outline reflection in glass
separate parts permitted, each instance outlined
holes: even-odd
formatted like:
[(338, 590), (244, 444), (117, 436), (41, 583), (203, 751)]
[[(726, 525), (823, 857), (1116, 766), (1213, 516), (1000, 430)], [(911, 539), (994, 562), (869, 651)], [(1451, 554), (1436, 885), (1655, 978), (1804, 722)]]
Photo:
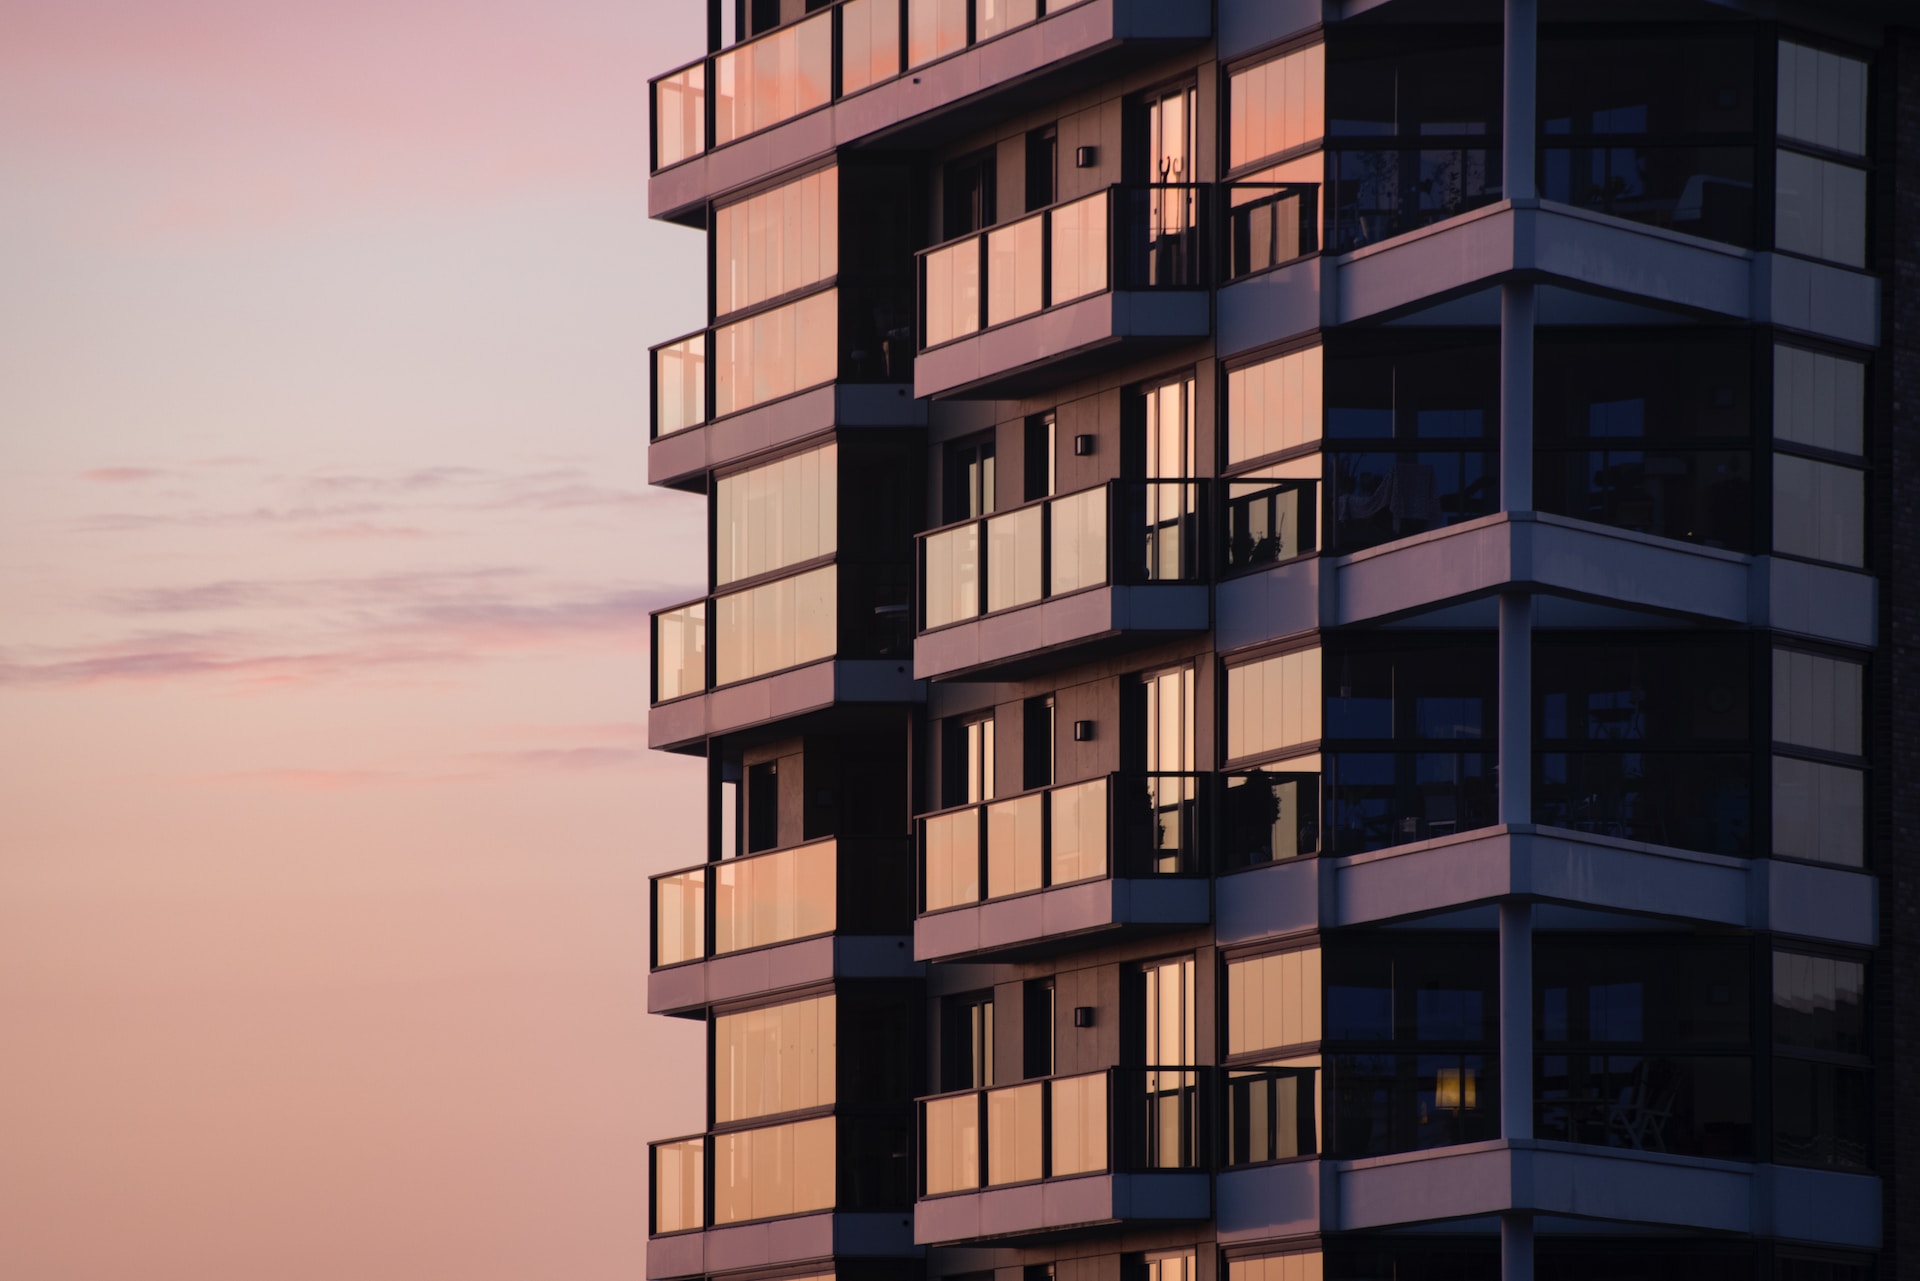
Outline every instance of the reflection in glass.
[(706, 337), (704, 333), (654, 349), (655, 437), (662, 437), (706, 421)]
[(1051, 303), (1055, 306), (1108, 288), (1108, 212), (1107, 193), (1103, 190), (1085, 198), (1055, 207), (1048, 215), (1051, 226)]
[(742, 472), (720, 477), (715, 486), (715, 581), (721, 586), (830, 554), (837, 548), (838, 445), (830, 444)]
[(980, 824), (977, 809), (970, 808), (928, 818), (924, 822), (924, 909), (930, 911), (978, 901), (980, 897)]
[(1322, 651), (1318, 647), (1284, 654), (1227, 669), (1227, 757), (1238, 759), (1321, 738), (1322, 684)]
[[(1254, 1258), (1241, 1258), (1228, 1260), (1228, 1281), (1321, 1281), (1324, 1275), (1323, 1254), (1316, 1249)], [(1317, 1147), (1310, 1145), (1301, 1149), (1302, 1154), (1317, 1151)]]
[(1864, 564), (1865, 473), (1861, 470), (1777, 452), (1774, 458), (1774, 550), (1825, 562), (1858, 567)]
[(1279, 762), (1275, 769), (1258, 769), (1227, 775), (1216, 825), (1221, 870), (1229, 870), (1318, 853), (1320, 846), (1320, 775), (1314, 771), (1319, 758)]
[(656, 615), (654, 623), (655, 702), (662, 702), (706, 689), (706, 602), (701, 601)]
[(715, 1017), (712, 1057), (714, 1120), (719, 1123), (827, 1106), (836, 1101), (837, 997), (830, 995)]
[(1864, 671), (1862, 663), (1796, 650), (1775, 647), (1772, 658), (1773, 741), (1853, 756), (1862, 754), (1862, 702)]
[(1341, 1157), (1373, 1156), (1488, 1140), (1499, 1136), (1497, 1057), (1478, 1054), (1376, 1054), (1352, 1053), (1329, 1056), (1329, 1067), (1334, 1089), (1332, 1154)]
[(978, 523), (970, 523), (927, 536), (924, 541), (925, 627), (929, 629), (977, 616), (980, 612), (979, 589), (979, 555), (980, 527)]
[(1854, 267), (1865, 266), (1867, 175), (1864, 170), (1783, 149), (1776, 153), (1775, 244), (1781, 250)]
[(1752, 1158), (1753, 1062), (1749, 1055), (1681, 1056), (1629, 1054), (1547, 1054), (1537, 1059), (1536, 1135), (1541, 1138), (1626, 1149), (1734, 1159)]
[(1104, 876), (1107, 872), (1107, 779), (1097, 779), (1089, 782), (1058, 788), (1046, 794), (1050, 810), (1049, 884), (1058, 885)]
[(1494, 754), (1489, 752), (1343, 753), (1329, 757), (1329, 831), (1333, 853), (1355, 853), (1441, 837), (1493, 825), (1495, 818)]
[(657, 967), (698, 959), (706, 954), (705, 922), (706, 918), (706, 869), (696, 869), (657, 878), (652, 881), (654, 898), (653, 937), (654, 951), (653, 964)]
[(1872, 1073), (1865, 1065), (1827, 1063), (1777, 1056), (1774, 1062), (1774, 1104), (1773, 1121), (1776, 1158), (1800, 1164), (1857, 1170), (1870, 1169), (1874, 1121)]
[(1500, 198), (1500, 155), (1499, 150), (1478, 146), (1407, 150), (1346, 150), (1333, 153), (1331, 166), (1334, 174), (1334, 251), (1343, 252), (1401, 235), (1496, 201)]
[(716, 147), (828, 103), (830, 95), (833, 53), (831, 13), (824, 12), (723, 52), (714, 59), (716, 78), (714, 140)]
[(715, 258), (714, 300), (716, 313), (722, 316), (829, 278), (838, 271), (838, 169), (827, 168), (716, 210), (713, 243)]
[(762, 1129), (714, 1135), (714, 1223), (718, 1225), (828, 1209), (834, 1206), (836, 1181), (834, 1117), (825, 1117)]
[(652, 1183), (654, 1198), (654, 1232), (660, 1235), (705, 1227), (705, 1139), (697, 1137), (652, 1145)]
[(900, 12), (897, 0), (848, 0), (841, 8), (842, 38), (842, 95), (851, 94), (900, 73), (899, 22)]
[(1227, 377), (1228, 462), (1237, 463), (1299, 447), (1320, 439), (1322, 415), (1322, 350), (1317, 346), (1229, 370)]
[(1031, 217), (987, 232), (988, 278), (987, 324), (996, 325), (1041, 311), (1043, 304), (1043, 218)]
[(988, 1185), (998, 1185), (1034, 1181), (1043, 1177), (1043, 1083), (1035, 1083), (989, 1091), (986, 1095), (988, 1131)]
[(1493, 484), (1495, 454), (1477, 449), (1409, 453), (1338, 453), (1331, 456), (1334, 483), (1335, 538), (1338, 548), (1366, 548), (1489, 514), (1498, 504)]
[(1053, 1177), (1106, 1170), (1108, 1163), (1107, 1140), (1107, 1077), (1103, 1072), (1075, 1077), (1057, 1078), (1050, 1082), (1051, 1112), (1050, 1170)]
[(978, 237), (972, 237), (930, 252), (923, 256), (925, 313), (923, 346), (931, 347), (977, 331), (980, 327), (980, 251)]
[(1775, 1044), (1842, 1054), (1867, 1055), (1867, 967), (1860, 961), (1775, 950), (1772, 971), (1773, 1036)]
[(1617, 752), (1545, 753), (1537, 758), (1535, 821), (1542, 824), (1651, 844), (1743, 857), (1751, 853), (1751, 786), (1749, 757), (1743, 753)]
[(1772, 847), (1774, 855), (1854, 867), (1864, 865), (1865, 816), (1864, 811), (1864, 773), (1860, 769), (1775, 755), (1772, 759)]
[(1865, 156), (1867, 135), (1867, 65), (1862, 61), (1784, 40), (1779, 44), (1777, 112), (1777, 125), (1780, 136), (1848, 155)]
[(838, 292), (828, 290), (714, 330), (715, 414), (721, 417), (834, 379), (836, 372)]
[(1045, 798), (1043, 793), (1031, 793), (987, 806), (988, 876), (987, 897), (996, 898), (1041, 888), (1043, 875), (1043, 819)]
[(992, 612), (1039, 600), (1043, 594), (1043, 507), (1037, 504), (988, 519), (986, 523), (988, 546), (988, 611)]
[(828, 567), (716, 598), (716, 684), (723, 685), (833, 656), (836, 645), (835, 606), (836, 569)]
[(705, 150), (705, 101), (706, 67), (703, 63), (656, 81), (654, 86), (655, 169), (668, 167)]
[(1773, 429), (1775, 438), (1821, 449), (1858, 456), (1864, 453), (1865, 366), (1861, 362), (1807, 349), (1778, 345), (1774, 347)]
[(1228, 1069), (1225, 1074), (1225, 1165), (1239, 1166), (1314, 1154), (1318, 1151), (1317, 1093), (1316, 1070), (1311, 1066)]
[(1317, 512), (1312, 500), (1316, 490), (1309, 484), (1291, 480), (1231, 480), (1224, 483), (1226, 526), (1223, 570), (1238, 570), (1280, 563), (1312, 549)]
[(1325, 128), (1325, 45), (1314, 45), (1233, 72), (1230, 79), (1229, 166), (1232, 170), (1318, 139)]
[(829, 840), (749, 858), (728, 859), (709, 867), (715, 883), (715, 955), (832, 932), (837, 918), (837, 845)]
[(908, 20), (908, 66), (916, 67), (966, 47), (969, 0), (907, 0)]
[(1753, 148), (1647, 144), (1622, 138), (1621, 145), (1554, 146), (1542, 153), (1541, 190), (1545, 198), (1644, 224), (1731, 244), (1752, 245), (1754, 236)]
[(1107, 491), (1103, 486), (1073, 494), (1050, 502), (1050, 594), (1055, 596), (1105, 583), (1108, 577), (1107, 556)]
[(1228, 966), (1227, 1026), (1229, 1055), (1320, 1041), (1321, 1037), (1321, 951), (1316, 947), (1230, 962)]
[(980, 1187), (979, 1148), (979, 1095), (968, 1093), (960, 1096), (928, 1100), (924, 1104), (924, 1178), (926, 1195), (935, 1195)]
[(975, 40), (982, 40), (1036, 20), (1039, 15), (1039, 0), (974, 0)]

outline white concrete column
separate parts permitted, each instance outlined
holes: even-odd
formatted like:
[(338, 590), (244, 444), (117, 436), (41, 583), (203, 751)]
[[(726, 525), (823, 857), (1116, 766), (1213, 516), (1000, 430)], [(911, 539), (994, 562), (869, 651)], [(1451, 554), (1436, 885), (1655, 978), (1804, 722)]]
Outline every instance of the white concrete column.
[(1534, 1281), (1534, 1237), (1532, 1215), (1524, 1213), (1507, 1213), (1501, 1217), (1501, 1281)]
[(1504, 0), (1505, 8), (1503, 141), (1503, 193), (1508, 200), (1530, 200), (1538, 198), (1535, 167), (1536, 121), (1537, 0)]
[(1509, 592), (1498, 597), (1498, 706), (1497, 710), (1498, 822), (1509, 825), (1532, 822), (1531, 665), (1531, 644), (1533, 625), (1533, 598), (1524, 592)]
[(1533, 509), (1534, 450), (1533, 446), (1535, 291), (1532, 284), (1508, 281), (1501, 286), (1500, 362), (1501, 366), (1500, 438), (1500, 490), (1502, 511), (1528, 511)]
[(1533, 1103), (1532, 905), (1524, 900), (1503, 900), (1499, 906), (1500, 1034), (1499, 1089), (1503, 1139), (1531, 1139)]

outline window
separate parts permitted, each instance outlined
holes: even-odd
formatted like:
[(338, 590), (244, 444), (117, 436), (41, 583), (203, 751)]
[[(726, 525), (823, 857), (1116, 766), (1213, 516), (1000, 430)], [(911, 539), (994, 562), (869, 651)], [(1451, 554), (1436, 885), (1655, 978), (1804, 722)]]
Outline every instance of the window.
[(1056, 491), (1056, 415), (1049, 413), (1030, 417), (1025, 423), (1025, 446), (1023, 464), (1025, 500), (1030, 502), (1053, 495)]
[(716, 661), (717, 683), (722, 685), (786, 669), (833, 656), (836, 648), (836, 568), (830, 566), (719, 597), (715, 601)]
[(1248, 1258), (1234, 1258), (1227, 1261), (1227, 1281), (1322, 1281), (1324, 1273), (1322, 1254), (1316, 1250)]
[(1779, 344), (1774, 349), (1773, 431), (1776, 442), (1857, 457), (1864, 455), (1866, 366), (1859, 361)]
[(717, 587), (832, 554), (837, 548), (838, 447), (831, 444), (759, 467), (719, 478), (715, 487), (715, 576)]
[(1847, 566), (1864, 566), (1866, 476), (1862, 470), (1778, 452), (1774, 459), (1774, 549), (1779, 552)]
[(714, 332), (715, 364), (715, 416), (724, 416), (828, 382), (837, 375), (838, 290), (826, 290), (717, 328)]
[(1194, 961), (1191, 956), (1143, 964), (1140, 971), (1138, 1063), (1148, 1066), (1186, 1066), (1195, 1063)]
[(832, 1105), (836, 1098), (837, 1042), (836, 997), (829, 995), (715, 1018), (712, 1057), (714, 1120), (717, 1124)]
[(1055, 776), (1055, 701), (1050, 695), (1026, 700), (1023, 706), (1023, 731), (1022, 754), (1023, 787), (1029, 789), (1052, 786)]
[(1053, 979), (1038, 979), (1025, 982), (1023, 993), (1023, 1075), (1028, 1079), (1053, 1076), (1056, 1063), (1056, 989)]
[(918, 67), (935, 59), (965, 48), (968, 41), (969, 0), (919, 0), (908, 6), (908, 67)]
[(1789, 1162), (1864, 1170), (1870, 1166), (1873, 1119), (1873, 1092), (1867, 1028), (1867, 966), (1862, 961), (1775, 950), (1773, 954), (1774, 1130), (1775, 1158)]
[(1272, 357), (1227, 371), (1227, 463), (1232, 465), (1279, 453), (1320, 441), (1322, 434), (1322, 351), (1316, 347)]
[(1779, 137), (1850, 155), (1866, 155), (1867, 106), (1867, 65), (1862, 61), (1783, 40), (1779, 46), (1777, 122)]
[(1229, 73), (1229, 168), (1234, 170), (1319, 140), (1325, 131), (1325, 45), (1313, 45)]
[(1227, 969), (1227, 1053), (1235, 1055), (1318, 1042), (1321, 1038), (1321, 953), (1317, 947), (1228, 962)]
[(1862, 751), (1862, 696), (1864, 669), (1861, 663), (1778, 647), (1773, 653), (1774, 740), (1780, 743), (1858, 757)]
[(1058, 153), (1058, 133), (1056, 125), (1048, 125), (1028, 132), (1025, 143), (1025, 207), (1028, 212), (1037, 211), (1053, 204), (1059, 199), (1057, 177)]
[(841, 8), (841, 96), (849, 95), (898, 74), (900, 70), (900, 8), (896, 0), (848, 0)]
[(746, 772), (747, 818), (747, 853), (774, 849), (779, 843), (779, 785), (777, 760), (748, 765)]
[(943, 807), (978, 804), (992, 800), (995, 794), (995, 721), (990, 717), (961, 722), (948, 722), (946, 745), (946, 775)]
[(994, 1083), (994, 1014), (992, 993), (947, 998), (945, 1005), (943, 1091), (985, 1089)]
[[(951, 162), (945, 167), (943, 190), (944, 200), (943, 241), (983, 230), (995, 223), (995, 189), (996, 155), (990, 150)], [(910, 24), (921, 9), (917, 5), (910, 15)]]
[(995, 449), (991, 437), (956, 443), (949, 446), (945, 456), (945, 524), (990, 514), (996, 508)]
[(1864, 667), (1860, 663), (1779, 647), (1773, 653), (1772, 850), (1777, 855), (1854, 867), (1863, 866), (1865, 846), (1865, 784), (1863, 730)]
[(1321, 738), (1322, 684), (1322, 650), (1314, 648), (1279, 655), (1226, 669), (1227, 758), (1236, 760), (1265, 754), (1291, 746), (1311, 743)]
[(719, 317), (826, 280), (837, 274), (838, 208), (838, 176), (835, 168), (828, 168), (714, 211), (714, 312)]
[(1860, 268), (1866, 264), (1867, 170), (1831, 156), (1866, 158), (1867, 66), (1858, 60), (1785, 41), (1779, 45), (1777, 131), (1781, 147), (1776, 153), (1775, 206), (1775, 244), (1781, 250)]
[(823, 1117), (767, 1128), (718, 1134), (713, 1137), (713, 1222), (718, 1225), (833, 1208), (836, 1189), (836, 1123), (834, 1117)]
[(1144, 1281), (1197, 1281), (1196, 1252), (1190, 1250), (1149, 1253), (1144, 1258)]

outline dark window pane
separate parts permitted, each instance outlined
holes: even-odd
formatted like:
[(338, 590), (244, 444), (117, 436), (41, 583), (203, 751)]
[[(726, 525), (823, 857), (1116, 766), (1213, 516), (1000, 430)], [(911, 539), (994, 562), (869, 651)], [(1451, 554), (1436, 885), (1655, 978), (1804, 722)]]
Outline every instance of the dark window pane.
[(1656, 1049), (1746, 1048), (1751, 1044), (1750, 1013), (1749, 944), (1743, 940), (1682, 940), (1637, 934), (1581, 933), (1542, 935), (1535, 948), (1536, 1038), (1544, 1045), (1626, 1045)]
[(1717, 743), (1744, 745), (1749, 732), (1750, 652), (1744, 638), (1620, 635), (1602, 640), (1548, 634), (1535, 640), (1536, 729), (1544, 742), (1635, 743), (1662, 746), (1686, 746)]
[(1773, 1036), (1776, 1044), (1861, 1056), (1868, 1054), (1865, 967), (1862, 962), (1782, 951), (1773, 953)]
[(1871, 1154), (1872, 1112), (1871, 1072), (1865, 1068), (1783, 1058), (1774, 1059), (1774, 1133), (1776, 1158), (1792, 1162), (1855, 1169), (1869, 1168)]
[(1752, 1158), (1752, 1059), (1746, 1056), (1692, 1057), (1629, 1054), (1543, 1055), (1536, 1064), (1536, 1138), (1628, 1149), (1734, 1159)]
[(1540, 40), (1538, 109), (1544, 134), (1627, 134), (1669, 137), (1680, 135), (1751, 135), (1756, 127), (1753, 38), (1746, 34), (1682, 37), (1667, 34), (1605, 39), (1586, 33)]

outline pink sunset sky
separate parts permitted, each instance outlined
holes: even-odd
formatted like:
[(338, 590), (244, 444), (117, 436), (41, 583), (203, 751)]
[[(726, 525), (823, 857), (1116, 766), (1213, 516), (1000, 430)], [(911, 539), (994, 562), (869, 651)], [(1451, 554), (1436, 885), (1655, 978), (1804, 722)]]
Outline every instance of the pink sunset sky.
[(700, 503), (645, 488), (646, 347), (701, 322), (698, 236), (645, 220), (646, 79), (700, 52), (700, 0), (0, 0), (0, 1029), (0, 1276), (41, 1281), (630, 1280), (644, 1274), (646, 1140), (699, 1128), (699, 1027), (645, 1015), (647, 874), (698, 860), (697, 763), (645, 752), (646, 611), (698, 591)]

